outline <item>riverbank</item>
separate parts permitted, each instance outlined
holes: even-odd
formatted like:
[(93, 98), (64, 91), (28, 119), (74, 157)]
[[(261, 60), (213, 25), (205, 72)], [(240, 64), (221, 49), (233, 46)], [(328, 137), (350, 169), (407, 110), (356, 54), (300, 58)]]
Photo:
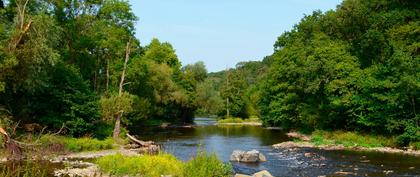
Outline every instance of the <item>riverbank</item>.
[(408, 147), (401, 149), (396, 147), (394, 138), (390, 138), (386, 137), (370, 135), (363, 135), (352, 132), (344, 132), (338, 131), (334, 132), (316, 131), (310, 135), (305, 135), (300, 133), (294, 132), (289, 132), (287, 135), (291, 138), (296, 139), (293, 141), (289, 141), (276, 144), (272, 145), (272, 147), (277, 149), (290, 148), (315, 148), (325, 150), (342, 150), (363, 151), (367, 151), (385, 153), (396, 153), (416, 156), (420, 156), (420, 150), (417, 150), (417, 147)]
[[(193, 177), (200, 176), (216, 176), (225, 177), (232, 176), (233, 170), (231, 165), (223, 163), (215, 154), (208, 154), (204, 152), (200, 152), (193, 158), (186, 162), (179, 160), (173, 155), (165, 153), (160, 153), (155, 155), (143, 154), (134, 154), (130, 152), (113, 150), (111, 151), (104, 151), (98, 152), (94, 159), (90, 159), (91, 162), (77, 161), (64, 161), (66, 168), (55, 170), (55, 176), (94, 176), (98, 175), (103, 176), (148, 176), (152, 177), (171, 176)], [(86, 157), (84, 153), (79, 155), (65, 156), (75, 158)]]
[(244, 119), (240, 118), (229, 118), (227, 119), (219, 119), (216, 124), (219, 125), (240, 125), (257, 126), (262, 126), (262, 122), (259, 120), (261, 119), (255, 118)]

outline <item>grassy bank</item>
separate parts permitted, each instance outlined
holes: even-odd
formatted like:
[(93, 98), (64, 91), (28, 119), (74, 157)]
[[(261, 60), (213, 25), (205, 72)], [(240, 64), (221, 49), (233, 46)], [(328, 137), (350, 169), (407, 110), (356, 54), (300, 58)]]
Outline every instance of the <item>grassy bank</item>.
[(105, 156), (97, 159), (96, 163), (102, 172), (117, 176), (122, 176), (129, 175), (138, 176), (159, 177), (162, 175), (171, 175), (175, 177), (187, 177), (210, 176), (226, 177), (231, 176), (232, 169), (230, 165), (227, 165), (220, 161), (215, 155), (211, 155), (204, 153), (199, 153), (196, 157), (187, 162), (183, 162), (177, 159), (171, 154), (147, 155), (132, 157), (124, 156), (120, 154)]
[(249, 118), (245, 119), (232, 117), (232, 118), (223, 119), (219, 119), (217, 122), (220, 124), (233, 123), (261, 123), (260, 119), (258, 118)]
[(97, 139), (88, 137), (76, 138), (63, 136), (53, 135), (43, 135), (40, 137), (35, 137), (31, 135), (22, 139), (22, 141), (28, 144), (33, 144), (35, 148), (34, 149), (39, 151), (53, 153), (75, 152), (90, 151), (97, 151), (102, 150), (111, 149), (115, 148), (115, 142), (110, 138), (102, 140)]
[(32, 177), (36, 176), (37, 177), (45, 177), (49, 176), (48, 174), (48, 170), (35, 162), (25, 161), (26, 162), (21, 162), (21, 165), (13, 164), (3, 164), (0, 168), (0, 176), (3, 177)]
[[(379, 135), (365, 134), (353, 132), (335, 131), (325, 131), (317, 130), (312, 133), (310, 137), (311, 137), (311, 142), (315, 145), (342, 145), (350, 148), (355, 147), (376, 148), (380, 147), (384, 147), (399, 148), (398, 143), (397, 137), (391, 136), (392, 137), (387, 137)], [(420, 142), (412, 142), (409, 146), (410, 149), (416, 150), (420, 150)]]
[(76, 138), (70, 137), (58, 136), (44, 135), (40, 140), (40, 142), (44, 145), (48, 146), (49, 145), (59, 144), (63, 145), (65, 150), (68, 151), (73, 152), (92, 151), (96, 151), (109, 149), (113, 149), (114, 147), (114, 142), (111, 138), (103, 139), (105, 140), (100, 140), (92, 138), (85, 137), (83, 138)]

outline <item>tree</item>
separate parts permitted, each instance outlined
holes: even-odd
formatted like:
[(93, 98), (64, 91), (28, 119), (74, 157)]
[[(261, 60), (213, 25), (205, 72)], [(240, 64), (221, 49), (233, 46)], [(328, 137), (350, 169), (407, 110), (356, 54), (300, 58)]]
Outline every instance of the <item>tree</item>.
[(133, 96), (126, 92), (121, 92), (123, 93), (119, 94), (114, 93), (107, 97), (105, 96), (101, 97), (100, 102), (102, 114), (102, 117), (106, 120), (111, 121), (115, 121), (115, 125), (113, 133), (113, 138), (116, 140), (120, 139), (119, 138), (121, 122), (121, 116), (124, 114), (130, 113), (134, 109), (132, 107), (134, 98), (133, 97)]
[(346, 0), (336, 10), (324, 13), (317, 11), (310, 15), (306, 15), (292, 30), (281, 35), (275, 44), (275, 52), (270, 58), (272, 64), (267, 75), (260, 86), (261, 94), (259, 103), (263, 120), (267, 124), (310, 130), (317, 129), (331, 129), (360, 130), (373, 133), (400, 135), (402, 144), (406, 144), (411, 141), (417, 141), (419, 126), (418, 106), (419, 74), (419, 63), (418, 40), (419, 32), (418, 27), (419, 17), (414, 15), (419, 13), (419, 5), (410, 1), (376, 1)]

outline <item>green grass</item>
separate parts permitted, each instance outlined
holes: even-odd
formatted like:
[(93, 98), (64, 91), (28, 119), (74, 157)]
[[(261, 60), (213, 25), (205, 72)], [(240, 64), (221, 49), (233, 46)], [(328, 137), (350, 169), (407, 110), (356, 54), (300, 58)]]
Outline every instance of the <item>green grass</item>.
[(43, 147), (59, 146), (59, 145), (63, 146), (64, 150), (72, 152), (93, 151), (112, 149), (114, 148), (114, 141), (110, 138), (108, 138), (104, 140), (98, 140), (98, 139), (83, 137), (85, 138), (76, 138), (61, 136), (48, 135), (44, 135), (40, 138), (39, 142)]
[(201, 152), (203, 153), (198, 153), (196, 157), (187, 162), (184, 166), (184, 177), (203, 177), (212, 176), (223, 177), (227, 177), (231, 176), (232, 169), (231, 165), (225, 164), (221, 162), (215, 154), (210, 155), (205, 152)]
[(153, 156), (151, 155), (146, 155), (135, 157), (130, 157), (124, 156), (120, 154), (106, 156), (99, 158), (96, 162), (100, 169), (104, 172), (113, 175), (119, 176), (130, 175), (135, 176), (133, 175), (141, 174), (141, 176), (155, 177), (159, 177), (162, 175), (182, 176), (182, 169), (183, 165), (181, 161), (177, 160), (174, 156), (167, 154), (161, 154)]
[(313, 132), (311, 141), (316, 145), (341, 144), (347, 147), (355, 147), (357, 146), (370, 148), (379, 147), (396, 147), (396, 137), (386, 137), (378, 135), (373, 135), (363, 134), (352, 132), (334, 131), (332, 132), (316, 130), (318, 131)]
[(2, 166), (0, 169), (0, 176), (3, 177), (17, 177), (15, 176), (22, 177), (31, 177), (35, 176), (40, 177), (47, 177), (48, 175), (47, 170), (38, 164), (34, 163), (29, 161), (30, 162), (23, 162), (23, 164), (21, 165), (16, 164), (12, 165), (8, 165), (4, 164)]
[(222, 162), (214, 155), (209, 155), (205, 153), (199, 153), (196, 157), (187, 162), (183, 162), (175, 158), (173, 155), (167, 154), (149, 155), (145, 155), (133, 157), (124, 156), (120, 154), (106, 156), (98, 159), (95, 162), (99, 167), (102, 172), (117, 176), (136, 176), (159, 177), (162, 175), (171, 175), (175, 177), (199, 177), (216, 176), (218, 177), (231, 176), (231, 166), (227, 165)]
[(409, 146), (410, 146), (411, 149), (416, 150), (420, 150), (420, 142), (411, 142)]
[(232, 117), (232, 118), (223, 119), (219, 119), (218, 122), (219, 123), (244, 123), (257, 122), (261, 122), (259, 118), (251, 118), (245, 119)]

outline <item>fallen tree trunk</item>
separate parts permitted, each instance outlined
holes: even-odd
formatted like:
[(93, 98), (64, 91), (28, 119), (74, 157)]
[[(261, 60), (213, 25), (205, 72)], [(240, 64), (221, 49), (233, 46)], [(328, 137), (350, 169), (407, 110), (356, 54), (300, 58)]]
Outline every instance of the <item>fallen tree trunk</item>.
[(152, 141), (143, 141), (139, 140), (132, 136), (127, 133), (128, 134), (126, 134), (130, 141), (144, 147), (148, 147), (154, 145), (154, 142)]

